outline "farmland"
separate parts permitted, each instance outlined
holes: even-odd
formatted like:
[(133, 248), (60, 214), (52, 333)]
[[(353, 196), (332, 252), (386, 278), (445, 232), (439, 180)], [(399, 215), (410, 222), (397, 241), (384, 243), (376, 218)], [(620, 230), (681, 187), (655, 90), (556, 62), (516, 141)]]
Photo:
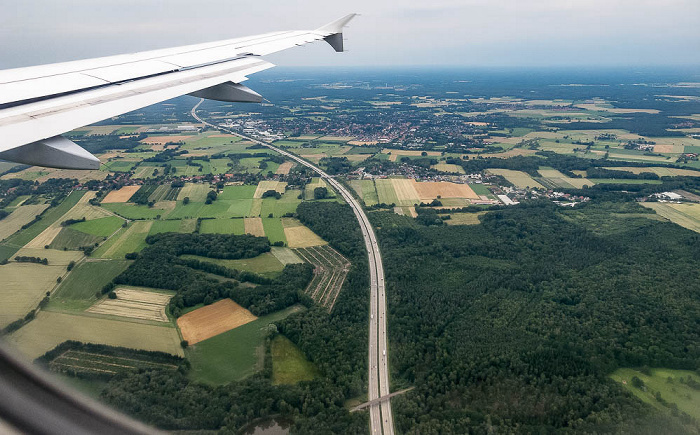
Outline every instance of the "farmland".
[(37, 314), (37, 318), (9, 336), (8, 342), (17, 348), (22, 354), (31, 359), (38, 357), (66, 340), (73, 340), (92, 343), (99, 343), (145, 350), (154, 350), (179, 355), (183, 355), (179, 337), (176, 329), (170, 326), (159, 326), (108, 319), (83, 315), (43, 311)]
[(228, 298), (222, 300), (187, 313), (177, 319), (177, 323), (183, 338), (190, 344), (195, 344), (250, 322), (255, 321), (257, 317)]
[(656, 202), (648, 202), (641, 204), (652, 209), (659, 215), (681, 226), (700, 233), (700, 204), (692, 204), (686, 203), (680, 204)]
[(202, 220), (200, 230), (201, 233), (238, 234), (236, 235), (245, 234), (245, 228), (244, 219), (239, 218), (235, 219), (212, 219)]
[(66, 265), (71, 261), (76, 260), (80, 257), (79, 253), (50, 250), (21, 249), (18, 253), (19, 255), (34, 256), (38, 254), (49, 259), (49, 265), (11, 262), (0, 266), (0, 273), (2, 277), (2, 285), (0, 285), (0, 296), (3, 302), (0, 308), (0, 328), (4, 328), (10, 323), (23, 317), (30, 311), (36, 308), (40, 301), (56, 286), (57, 278), (66, 275)]
[(132, 252), (138, 252), (146, 246), (145, 239), (149, 232), (152, 224), (152, 221), (134, 221), (125, 230), (121, 231), (113, 237), (106, 243), (96, 250), (95, 255), (101, 258), (106, 258), (123, 259), (125, 254)]
[(185, 197), (189, 198), (192, 202), (205, 202), (207, 193), (211, 190), (208, 184), (192, 183), (186, 183), (184, 187), (179, 191), (177, 198), (178, 201), (182, 201)]
[(138, 319), (159, 322), (169, 322), (166, 312), (166, 307), (173, 293), (166, 293), (150, 289), (130, 287), (119, 287), (114, 290), (116, 297), (115, 299), (104, 297), (85, 311), (92, 313), (122, 317), (133, 319)]
[[(675, 404), (679, 410), (688, 414), (695, 419), (700, 418), (700, 390), (689, 385), (688, 380), (693, 379), (696, 383), (700, 380), (700, 376), (697, 372), (659, 368), (650, 369), (647, 373), (629, 368), (622, 368), (615, 371), (610, 377), (642, 401), (663, 412), (671, 412), (671, 409), (658, 400), (656, 395), (669, 404)], [(640, 386), (635, 386), (632, 379), (636, 377), (643, 382)]]
[(81, 311), (87, 308), (96, 300), (95, 293), (100, 290), (114, 278), (126, 269), (131, 262), (126, 260), (90, 260), (79, 263), (74, 269), (61, 283), (56, 290), (51, 299), (48, 309), (63, 310), (77, 310)]
[[(80, 191), (74, 191), (65, 199), (58, 206), (47, 209), (43, 215), (41, 220), (33, 224), (29, 227), (12, 235), (0, 243), (0, 248), (5, 248), (0, 250), (0, 261), (4, 258), (9, 258), (21, 247), (27, 244), (71, 210), (79, 201), (86, 192)], [(43, 243), (42, 247), (48, 243)], [(58, 232), (56, 230), (54, 237)]]
[(314, 276), (305, 291), (315, 302), (325, 307), (331, 311), (341, 290), (350, 267), (350, 262), (339, 253), (329, 246), (319, 246), (315, 247), (300, 248), (295, 250), (296, 254), (305, 261), (314, 265)]
[(264, 341), (269, 324), (277, 322), (292, 314), (304, 310), (302, 306), (296, 305), (263, 317), (200, 342), (193, 346), (188, 347), (186, 351), (187, 357), (191, 362), (192, 366), (189, 377), (208, 384), (219, 385), (242, 379), (262, 370), (264, 362)]
[(17, 207), (12, 213), (1, 221), (0, 230), (0, 241), (5, 239), (16, 232), (21, 229), (21, 227), (34, 219), (38, 215), (48, 208), (49, 204), (40, 204), (38, 205), (26, 205)]
[(220, 265), (229, 268), (238, 270), (256, 272), (265, 275), (267, 274), (276, 275), (283, 270), (284, 266), (272, 253), (267, 252), (252, 258), (236, 259), (237, 260), (225, 259), (215, 259), (190, 255), (183, 255), (182, 258), (188, 259), (196, 259), (200, 261), (208, 262)]
[[(92, 350), (90, 345), (78, 345), (76, 349), (71, 348), (66, 350), (48, 362), (48, 368), (55, 373), (65, 373), (71, 375), (78, 373), (89, 378), (103, 378), (134, 371), (153, 369), (176, 370), (178, 366), (173, 362), (155, 362), (152, 355), (130, 349), (118, 348), (108, 348), (108, 353), (101, 352), (96, 349)], [(164, 359), (161, 355), (160, 359)]]
[(538, 172), (547, 182), (552, 184), (552, 187), (573, 188), (582, 188), (585, 186), (591, 186), (594, 184), (591, 180), (584, 178), (571, 178), (554, 169), (545, 169), (541, 168)]
[(285, 237), (290, 248), (304, 248), (312, 246), (324, 245), (328, 243), (326, 242), (308, 228), (301, 224), (298, 220), (290, 218), (284, 218), (282, 221), (284, 228)]
[(110, 216), (76, 223), (70, 226), (71, 229), (100, 237), (106, 237), (111, 235), (121, 227), (125, 220), (115, 216)]
[(435, 169), (442, 172), (451, 173), (464, 174), (465, 172), (464, 170), (461, 166), (454, 164), (441, 163), (431, 166)]
[(372, 206), (378, 203), (378, 197), (376, 188), (373, 180), (350, 180), (349, 183), (350, 185), (357, 194), (364, 202), (368, 206)]
[(308, 361), (302, 352), (288, 339), (281, 335), (276, 335), (271, 342), (272, 370), (272, 382), (276, 385), (285, 384), (292, 385), (302, 381), (309, 381), (317, 377), (318, 371), (314, 365)]
[(254, 217), (252, 218), (244, 218), (245, 233), (257, 236), (264, 237), (265, 233), (262, 221), (262, 219), (258, 217)]
[(522, 171), (518, 171), (506, 169), (490, 169), (487, 171), (493, 174), (502, 176), (508, 181), (517, 187), (522, 188), (537, 188), (544, 189), (544, 186), (537, 182), (530, 176)]
[(121, 203), (126, 202), (142, 187), (138, 186), (124, 186), (118, 190), (112, 191), (108, 193), (102, 201), (102, 203)]

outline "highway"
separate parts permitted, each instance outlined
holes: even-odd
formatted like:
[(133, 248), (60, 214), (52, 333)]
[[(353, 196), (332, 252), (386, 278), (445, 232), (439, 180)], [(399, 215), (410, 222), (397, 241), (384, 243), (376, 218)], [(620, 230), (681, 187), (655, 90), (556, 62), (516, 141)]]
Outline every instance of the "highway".
[[(197, 116), (196, 110), (204, 100), (200, 100), (191, 110), (192, 116), (198, 121), (206, 125), (225, 131), (242, 138), (267, 147), (311, 169), (317, 173), (344, 198), (351, 207), (360, 225), (368, 254), (370, 274), (370, 288), (369, 359), (368, 401), (375, 401), (379, 398), (390, 395), (388, 363), (386, 300), (383, 264), (375, 233), (362, 207), (344, 186), (315, 165), (293, 154), (283, 150), (269, 143), (226, 129), (217, 126), (205, 121)], [(370, 428), (371, 434), (394, 435), (394, 430), (390, 399), (370, 405)]]

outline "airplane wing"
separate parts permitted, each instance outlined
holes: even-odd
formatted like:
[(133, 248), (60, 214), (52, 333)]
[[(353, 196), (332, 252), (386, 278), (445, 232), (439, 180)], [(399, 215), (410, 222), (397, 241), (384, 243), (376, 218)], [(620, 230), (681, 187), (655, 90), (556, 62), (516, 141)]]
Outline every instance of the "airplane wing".
[(249, 75), (275, 66), (262, 59), (261, 56), (324, 39), (338, 52), (343, 51), (343, 27), (357, 14), (350, 14), (315, 30), (278, 32), (201, 44), (122, 55), (0, 71), (0, 159), (33, 165), (71, 169), (99, 169), (100, 161), (90, 153), (60, 134), (74, 129), (185, 94), (215, 100), (235, 102), (260, 102), (263, 97), (241, 84)]

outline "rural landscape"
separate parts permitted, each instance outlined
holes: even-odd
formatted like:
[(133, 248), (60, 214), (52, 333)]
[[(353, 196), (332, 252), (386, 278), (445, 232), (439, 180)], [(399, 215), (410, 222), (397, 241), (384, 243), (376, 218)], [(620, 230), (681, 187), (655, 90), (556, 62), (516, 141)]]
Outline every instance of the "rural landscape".
[[(361, 206), (377, 236), (386, 287), (389, 370), (395, 431), (402, 433), (700, 433), (700, 84), (679, 72), (632, 74), (609, 72), (591, 76), (575, 72), (521, 77), (513, 72), (441, 71), (435, 74), (342, 71), (313, 74), (292, 69), (262, 74), (251, 81), (268, 100), (252, 106), (181, 97), (69, 132), (67, 136), (101, 159), (99, 171), (58, 170), (0, 161), (0, 333), (8, 346), (70, 387), (152, 426), (184, 433), (368, 433), (368, 334), (371, 280), (376, 280), (357, 214), (334, 183), (342, 185)], [(275, 148), (323, 169), (324, 176)]]

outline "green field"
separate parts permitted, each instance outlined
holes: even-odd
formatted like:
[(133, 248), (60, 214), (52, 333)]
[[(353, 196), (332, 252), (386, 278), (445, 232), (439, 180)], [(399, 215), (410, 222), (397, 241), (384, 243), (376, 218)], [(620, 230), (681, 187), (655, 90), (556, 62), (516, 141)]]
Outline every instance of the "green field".
[(83, 222), (81, 222), (71, 225), (69, 228), (85, 233), (100, 237), (107, 237), (111, 235), (120, 228), (125, 221), (119, 217), (113, 216), (100, 218)]
[(264, 198), (262, 201), (262, 205), (260, 213), (261, 218), (268, 218), (270, 213), (275, 217), (280, 217), (290, 213), (295, 213), (297, 208), (301, 201), (297, 196), (302, 192), (298, 190), (287, 190), (279, 200), (274, 198)]
[(181, 188), (173, 188), (167, 184), (163, 184), (165, 185), (160, 185), (152, 192), (148, 198), (149, 201), (154, 201), (154, 202), (170, 200), (174, 200), (177, 198)]
[(191, 219), (184, 219), (182, 220), (158, 220), (153, 222), (150, 229), (149, 234), (150, 235), (167, 232), (172, 232), (189, 233), (193, 232), (196, 226), (196, 221)]
[[(679, 410), (684, 412), (696, 419), (700, 419), (700, 389), (695, 389), (685, 383), (689, 377), (696, 382), (700, 382), (700, 376), (697, 372), (659, 368), (650, 370), (651, 376), (630, 368), (622, 368), (615, 371), (610, 377), (621, 384), (624, 388), (646, 403), (660, 410), (669, 412), (671, 404), (675, 404)], [(642, 389), (634, 386), (632, 380), (633, 376), (644, 382)], [(661, 398), (667, 402), (666, 406), (655, 397), (658, 392)], [(685, 382), (680, 382), (682, 377)]]
[(28, 228), (12, 235), (0, 244), (0, 260), (9, 258), (17, 252), (17, 250), (33, 239), (71, 209), (80, 199), (85, 193), (85, 191), (74, 191), (60, 204), (56, 207), (50, 208), (43, 214), (41, 220), (33, 224)]
[(273, 218), (263, 217), (262, 220), (265, 233), (271, 244), (280, 241), (287, 243), (286, 237), (284, 232), (284, 228), (280, 219), (278, 218)]
[(502, 176), (511, 183), (517, 187), (522, 188), (537, 188), (544, 189), (544, 187), (525, 172), (507, 169), (488, 169), (488, 172), (498, 175)]
[(102, 207), (116, 214), (125, 218), (134, 220), (147, 219), (154, 219), (158, 216), (164, 218), (170, 214), (170, 210), (166, 210), (153, 207), (149, 207), (145, 205), (139, 205), (124, 203), (110, 203), (106, 204), (102, 204)]
[(307, 360), (305, 356), (298, 347), (294, 345), (291, 341), (282, 335), (278, 335), (271, 341), (272, 371), (272, 376), (273, 384), (277, 385), (284, 384), (292, 385), (302, 381), (309, 381), (313, 379), (318, 375), (318, 371), (314, 364)]
[(152, 221), (134, 221), (125, 230), (121, 231), (107, 241), (94, 252), (93, 256), (103, 258), (123, 259), (126, 253), (137, 252), (147, 246), (145, 239), (151, 229)]
[(95, 245), (103, 240), (103, 238), (89, 234), (67, 227), (63, 227), (50, 244), (50, 249), (67, 250), (76, 250), (82, 247)]
[(659, 215), (681, 226), (700, 233), (700, 204), (694, 203), (685, 203), (679, 204), (655, 202), (646, 202), (641, 205), (654, 210)]
[(196, 202), (204, 202), (209, 191), (212, 190), (208, 184), (190, 183), (186, 183), (184, 187), (180, 191), (177, 197), (177, 201), (181, 201), (187, 196), (191, 201)]
[(297, 305), (266, 316), (261, 317), (256, 320), (188, 347), (186, 351), (187, 358), (191, 363), (190, 377), (196, 380), (210, 384), (219, 385), (242, 379), (262, 369), (264, 362), (264, 343), (268, 325), (283, 319), (293, 313), (305, 309)]
[(399, 204), (399, 201), (393, 186), (391, 179), (376, 179), (375, 182), (378, 199), (379, 203), (390, 204)]
[(135, 167), (138, 162), (132, 161), (126, 161), (119, 159), (120, 160), (115, 160), (103, 163), (103, 169), (107, 170), (111, 172), (129, 172)]
[(244, 219), (207, 219), (201, 221), (200, 230), (201, 233), (235, 234), (240, 235), (245, 234), (244, 225)]
[[(48, 265), (44, 265), (29, 263), (19, 263), (13, 262), (0, 266), (0, 298), (4, 301), (0, 305), (0, 328), (4, 328), (8, 324), (25, 316), (30, 310), (34, 310), (42, 299), (54, 288), (58, 277), (65, 274), (67, 262), (62, 265), (55, 264), (50, 257)], [(49, 256), (49, 251), (71, 255), (74, 259), (78, 259), (79, 253), (48, 250), (32, 250), (34, 254), (38, 251)], [(25, 251), (22, 255), (28, 255)]]
[(469, 184), (469, 187), (478, 195), (482, 195), (491, 196), (493, 195), (486, 185), (479, 183), (472, 183), (474, 184)]
[(377, 191), (373, 180), (352, 180), (348, 183), (362, 199), (366, 206), (371, 206), (375, 205), (379, 202), (378, 197)]
[[(11, 213), (11, 214), (0, 221), (0, 241), (10, 236), (21, 229), (22, 226), (30, 222), (38, 215), (48, 208), (48, 204), (42, 204), (40, 205), (26, 205), (15, 208)], [(9, 207), (5, 210), (10, 211)]]
[(257, 185), (243, 185), (239, 186), (225, 186), (222, 192), (218, 196), (218, 200), (233, 200), (248, 199), (252, 199), (257, 188)]
[(40, 311), (35, 319), (8, 337), (8, 343), (18, 349), (21, 354), (30, 359), (37, 358), (66, 340), (73, 340), (90, 343), (99, 343), (136, 349), (160, 351), (182, 356), (183, 354), (177, 329), (168, 324), (162, 326), (118, 320), (107, 319), (98, 317), (49, 311)]
[(191, 255), (183, 255), (182, 258), (189, 259), (195, 259), (201, 261), (217, 264), (232, 269), (254, 272), (262, 275), (271, 274), (275, 275), (284, 269), (284, 266), (272, 253), (268, 252), (255, 257), (235, 260), (225, 259), (217, 259)]
[(67, 276), (53, 294), (47, 309), (58, 310), (77, 310), (81, 311), (89, 307), (96, 300), (95, 293), (99, 291), (115, 277), (125, 270), (131, 262), (126, 260), (109, 260), (103, 261), (99, 260), (97, 261), (85, 261), (77, 265)]

